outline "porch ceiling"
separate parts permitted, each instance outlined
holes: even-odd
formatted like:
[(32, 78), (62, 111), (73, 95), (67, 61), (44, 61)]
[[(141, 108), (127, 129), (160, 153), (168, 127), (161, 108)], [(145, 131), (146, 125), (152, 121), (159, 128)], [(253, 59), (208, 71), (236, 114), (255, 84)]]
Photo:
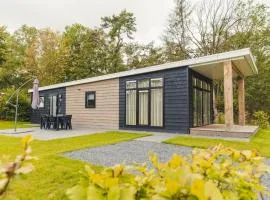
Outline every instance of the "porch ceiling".
[(240, 75), (245, 77), (253, 75), (258, 73), (257, 68), (254, 62), (254, 60), (251, 54), (250, 55), (242, 56), (229, 59), (223, 59), (219, 60), (217, 57), (217, 60), (213, 62), (197, 64), (193, 65), (190, 66), (191, 69), (211, 79), (216, 80), (223, 80), (224, 76), (224, 69), (223, 65), (224, 61), (231, 60), (234, 68), (233, 73), (233, 78), (234, 78)]

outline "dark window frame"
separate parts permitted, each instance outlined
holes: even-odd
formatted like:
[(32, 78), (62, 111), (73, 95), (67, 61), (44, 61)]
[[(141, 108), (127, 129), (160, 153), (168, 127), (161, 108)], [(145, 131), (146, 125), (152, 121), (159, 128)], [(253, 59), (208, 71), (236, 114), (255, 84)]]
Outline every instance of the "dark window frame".
[[(126, 122), (126, 108), (125, 111), (125, 125), (126, 127), (146, 128), (165, 128), (165, 101), (165, 96), (164, 92), (165, 88), (165, 79), (163, 76), (160, 76), (156, 77), (151, 77), (135, 79), (126, 80), (125, 83), (125, 95), (127, 90), (136, 90), (136, 125), (128, 125)], [(151, 90), (154, 89), (162, 89), (163, 107), (162, 106), (163, 111), (163, 115), (162, 118), (163, 118), (162, 122), (162, 126), (152, 126), (151, 123)], [(148, 124), (146, 125), (140, 125), (139, 122), (139, 91), (142, 90), (148, 90)], [(160, 86), (152, 86), (151, 81), (151, 79), (161, 79), (162, 81), (162, 85)], [(142, 80), (148, 80), (149, 84), (149, 87), (145, 87), (139, 88), (138, 85), (139, 81), (141, 81)], [(136, 81), (136, 88), (128, 88), (126, 87), (126, 83), (130, 81)], [(125, 105), (126, 103), (126, 94), (125, 96)]]
[[(85, 108), (96, 108), (96, 91), (88, 91), (86, 92), (85, 93)], [(92, 105), (88, 105), (88, 103), (87, 99), (88, 95), (94, 95), (94, 104)]]
[[(193, 72), (192, 71), (191, 80), (191, 84), (192, 102), (192, 127), (199, 127), (211, 124), (212, 122), (212, 82), (206, 78), (205, 78), (197, 73)], [(198, 95), (196, 98), (197, 101), (196, 106), (196, 124), (195, 126), (194, 115), (194, 90), (196, 90), (196, 95), (199, 92), (201, 92), (201, 107), (202, 105), (201, 112), (202, 110), (200, 117), (201, 122), (199, 125), (199, 121), (198, 102)], [(205, 110), (204, 105), (204, 95), (206, 92), (207, 96), (210, 95), (209, 104), (209, 106), (208, 104), (210, 110)], [(204, 120), (204, 116), (205, 112), (207, 112), (208, 118), (208, 122), (207, 124)], [(196, 86), (193, 85), (193, 78), (196, 78)], [(206, 88), (203, 87), (204, 83), (206, 83), (208, 84)], [(201, 86), (198, 86), (198, 80), (200, 80), (201, 84)]]

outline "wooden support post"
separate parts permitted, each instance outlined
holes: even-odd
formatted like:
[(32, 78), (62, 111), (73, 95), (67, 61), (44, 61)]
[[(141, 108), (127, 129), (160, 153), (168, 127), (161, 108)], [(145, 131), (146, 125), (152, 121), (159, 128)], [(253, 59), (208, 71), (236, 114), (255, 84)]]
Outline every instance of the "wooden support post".
[(224, 64), (224, 104), (225, 118), (225, 122), (226, 130), (229, 131), (233, 128), (234, 121), (233, 114), (233, 83), (232, 79), (233, 74), (232, 63), (231, 61), (225, 61)]
[(244, 81), (244, 77), (243, 79), (242, 77), (238, 79), (238, 96), (239, 112), (239, 125), (240, 125), (244, 126), (245, 124), (245, 96)]

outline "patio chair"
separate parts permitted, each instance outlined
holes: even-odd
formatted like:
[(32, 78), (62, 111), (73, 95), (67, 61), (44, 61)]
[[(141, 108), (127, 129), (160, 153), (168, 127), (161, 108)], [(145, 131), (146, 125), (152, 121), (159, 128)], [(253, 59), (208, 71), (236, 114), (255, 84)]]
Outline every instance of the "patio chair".
[(52, 116), (49, 116), (47, 119), (47, 129), (51, 129), (52, 126), (55, 130), (56, 126), (56, 118)]
[(64, 118), (65, 124), (65, 128), (68, 129), (72, 129), (72, 122), (71, 124), (72, 115), (66, 115)]
[(40, 124), (40, 129), (46, 129), (47, 127), (48, 116), (46, 115), (41, 115)]

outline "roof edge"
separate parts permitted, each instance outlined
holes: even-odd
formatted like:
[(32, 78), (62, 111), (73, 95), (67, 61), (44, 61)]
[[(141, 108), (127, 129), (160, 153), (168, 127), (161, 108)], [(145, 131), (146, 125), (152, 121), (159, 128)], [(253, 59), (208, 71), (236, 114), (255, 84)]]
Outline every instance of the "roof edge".
[[(39, 90), (40, 91), (46, 90), (66, 87), (88, 83), (106, 80), (123, 77), (152, 72), (175, 68), (177, 67), (181, 67), (188, 66), (190, 67), (207, 63), (212, 62), (220, 62), (223, 60), (233, 59), (239, 57), (244, 56), (255, 74), (259, 73), (255, 64), (255, 60), (251, 52), (250, 48), (246, 48), (244, 49), (234, 50), (232, 51), (215, 54), (206, 56), (193, 58), (185, 60), (174, 62), (157, 65), (131, 70), (109, 74), (83, 79), (51, 85), (40, 87)], [(34, 90), (30, 89), (28, 91), (29, 93), (33, 91)]]

